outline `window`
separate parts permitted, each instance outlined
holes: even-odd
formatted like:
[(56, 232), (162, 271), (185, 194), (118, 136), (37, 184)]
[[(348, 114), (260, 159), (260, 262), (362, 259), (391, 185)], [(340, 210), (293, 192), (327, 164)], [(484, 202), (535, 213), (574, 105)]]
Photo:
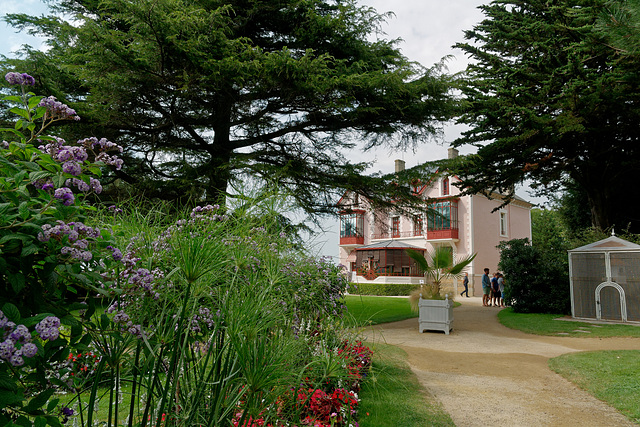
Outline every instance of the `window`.
[(400, 235), (400, 217), (398, 216), (396, 216), (392, 218), (392, 237), (399, 237)]
[(508, 236), (508, 216), (506, 211), (500, 211), (500, 236), (504, 236), (504, 237)]
[(359, 237), (363, 236), (364, 224), (364, 217), (363, 213), (346, 213), (341, 215), (341, 222), (340, 237)]
[(446, 201), (435, 202), (430, 207), (430, 211), (428, 214), (428, 230), (440, 230), (457, 229), (458, 226), (457, 221), (457, 201), (446, 200)]
[(416, 215), (414, 218), (414, 236), (422, 236), (423, 234), (423, 216), (421, 215)]
[(442, 195), (445, 196), (449, 195), (450, 193), (450, 187), (449, 178), (447, 177), (442, 180)]

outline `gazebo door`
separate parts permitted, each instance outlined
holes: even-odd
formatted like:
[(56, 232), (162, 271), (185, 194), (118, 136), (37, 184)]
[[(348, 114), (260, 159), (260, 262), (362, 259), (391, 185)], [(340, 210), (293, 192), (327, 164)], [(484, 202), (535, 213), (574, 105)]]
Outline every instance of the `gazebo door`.
[(597, 287), (595, 292), (596, 304), (596, 309), (597, 319), (602, 320), (627, 321), (626, 305), (624, 289), (619, 284), (612, 282), (606, 282), (601, 284)]

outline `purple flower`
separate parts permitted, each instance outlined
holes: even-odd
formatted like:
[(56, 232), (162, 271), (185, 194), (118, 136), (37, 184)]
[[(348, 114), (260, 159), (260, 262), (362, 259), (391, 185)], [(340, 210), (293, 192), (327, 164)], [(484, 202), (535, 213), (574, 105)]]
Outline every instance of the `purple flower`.
[(59, 335), (60, 319), (54, 316), (48, 316), (36, 325), (35, 329), (43, 340), (53, 340), (57, 339)]
[(75, 200), (72, 190), (67, 187), (62, 187), (57, 189), (56, 189), (54, 193), (54, 197), (62, 201), (65, 206), (69, 206), (73, 204)]
[(93, 256), (92, 252), (80, 249), (75, 247), (70, 247), (66, 246), (61, 249), (61, 254), (65, 255), (69, 255), (73, 258), (78, 260), (87, 262), (92, 260)]
[(17, 353), (10, 357), (9, 362), (12, 366), (17, 367), (21, 366), (24, 364), (24, 360), (21, 356), (21, 355)]
[(112, 205), (107, 209), (115, 215), (122, 213), (124, 211), (120, 208), (119, 208), (115, 205)]
[(33, 343), (28, 342), (24, 344), (21, 349), (22, 351), (22, 355), (26, 357), (30, 358), (35, 356), (37, 352), (37, 346)]
[(110, 245), (105, 248), (112, 252), (112, 256), (115, 261), (120, 261), (123, 257), (123, 255), (120, 249), (112, 247), (111, 245)]
[(75, 176), (79, 176), (82, 172), (82, 168), (80, 164), (78, 162), (74, 161), (68, 161), (63, 164), (63, 170), (64, 172)]
[(23, 325), (18, 325), (10, 335), (10, 338), (15, 342), (28, 342), (31, 340), (31, 336), (29, 332), (27, 327)]
[(91, 187), (85, 182), (81, 179), (75, 178), (71, 178), (73, 179), (68, 179), (65, 181), (65, 185), (69, 188), (72, 184), (73, 185), (80, 191), (85, 192), (85, 193), (91, 190)]
[(14, 341), (9, 338), (6, 339), (6, 340), (1, 343), (0, 344), (0, 358), (7, 360), (9, 360), (13, 354), (15, 350), (15, 345)]
[(5, 75), (6, 81), (11, 85), (28, 85), (32, 86), (35, 85), (35, 79), (31, 76), (25, 73), (10, 72)]
[(63, 119), (80, 120), (79, 116), (77, 116), (76, 111), (72, 109), (66, 105), (56, 100), (55, 96), (50, 96), (42, 99), (38, 105), (40, 107), (45, 107), (52, 119), (56, 119), (61, 120)]
[(66, 417), (69, 417), (74, 415), (74, 410), (71, 408), (67, 407), (63, 407), (61, 413), (62, 411), (62, 415)]
[(100, 194), (102, 192), (102, 188), (101, 184), (99, 180), (94, 178), (90, 178), (90, 185), (91, 189), (93, 189), (96, 194)]

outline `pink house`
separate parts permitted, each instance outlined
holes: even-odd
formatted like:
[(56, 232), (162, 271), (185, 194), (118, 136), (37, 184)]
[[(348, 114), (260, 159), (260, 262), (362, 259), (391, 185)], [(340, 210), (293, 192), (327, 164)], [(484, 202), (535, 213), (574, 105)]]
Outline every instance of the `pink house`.
[[(352, 282), (405, 283), (421, 284), (423, 274), (406, 254), (405, 249), (412, 248), (421, 251), (428, 251), (438, 246), (450, 247), (455, 257), (464, 257), (477, 252), (476, 257), (468, 269), (470, 282), (469, 293), (477, 296), (482, 294), (481, 277), (485, 266), (495, 273), (499, 260), (499, 253), (496, 246), (502, 241), (525, 237), (531, 239), (531, 221), (530, 214), (531, 204), (518, 197), (509, 204), (494, 211), (501, 203), (499, 194), (493, 195), (494, 200), (478, 194), (461, 196), (458, 188), (452, 184), (458, 179), (439, 172), (431, 183), (413, 188), (415, 192), (425, 198), (425, 211), (409, 215), (405, 212), (381, 212), (370, 209), (366, 200), (360, 200), (356, 194), (346, 193), (338, 204), (345, 209), (341, 212), (339, 256), (340, 261), (350, 271)], [(396, 172), (404, 170), (404, 161), (396, 159)], [(461, 285), (454, 281), (449, 290), (460, 293)], [(458, 151), (450, 148), (449, 157), (456, 156)]]

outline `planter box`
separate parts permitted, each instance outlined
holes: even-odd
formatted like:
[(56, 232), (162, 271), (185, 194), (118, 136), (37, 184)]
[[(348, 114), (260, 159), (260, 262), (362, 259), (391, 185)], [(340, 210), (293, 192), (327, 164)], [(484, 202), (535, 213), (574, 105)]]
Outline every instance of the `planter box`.
[(419, 332), (421, 333), (426, 330), (443, 331), (448, 335), (453, 328), (453, 301), (448, 299), (447, 295), (444, 300), (432, 300), (420, 298), (418, 305), (419, 307)]

